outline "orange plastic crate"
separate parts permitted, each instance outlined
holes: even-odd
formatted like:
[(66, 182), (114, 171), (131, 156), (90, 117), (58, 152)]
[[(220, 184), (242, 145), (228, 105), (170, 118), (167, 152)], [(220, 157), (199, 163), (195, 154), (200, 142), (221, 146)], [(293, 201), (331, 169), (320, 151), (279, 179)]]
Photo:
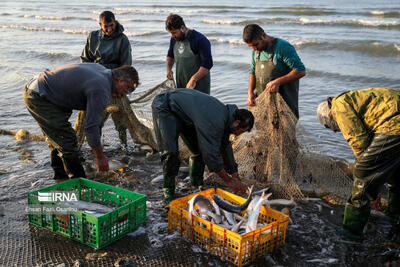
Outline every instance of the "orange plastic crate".
[(259, 257), (264, 256), (267, 252), (271, 252), (280, 245), (285, 244), (286, 231), (288, 224), (288, 216), (278, 211), (263, 206), (258, 217), (258, 223), (262, 223), (266, 225), (254, 231), (242, 235), (233, 232), (216, 224), (193, 215), (192, 222), (188, 223), (188, 201), (195, 195), (200, 194), (206, 197), (210, 197), (215, 194), (234, 204), (243, 204), (246, 199), (221, 189), (210, 189), (201, 192), (177, 199), (170, 203), (168, 227), (171, 230), (177, 231), (188, 238), (201, 245), (212, 254), (219, 256), (224, 260), (228, 261), (238, 266), (244, 266), (249, 264)]

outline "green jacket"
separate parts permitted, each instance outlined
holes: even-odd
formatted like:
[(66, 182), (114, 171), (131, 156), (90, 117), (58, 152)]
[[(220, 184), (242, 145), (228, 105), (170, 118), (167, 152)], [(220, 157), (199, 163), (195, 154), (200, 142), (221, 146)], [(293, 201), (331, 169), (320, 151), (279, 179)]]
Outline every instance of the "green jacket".
[(356, 157), (362, 153), (370, 144), (375, 133), (379, 133), (387, 135), (400, 135), (400, 89), (376, 88), (368, 88), (366, 89), (346, 92), (333, 99), (331, 109), (333, 117), (337, 123), (344, 137), (352, 149)]
[(88, 37), (86, 44), (82, 52), (81, 58), (81, 62), (89, 62), (98, 63), (102, 65), (107, 68), (111, 69), (119, 67), (123, 65), (131, 65), (132, 63), (131, 46), (127, 36), (123, 33), (124, 29), (122, 25), (117, 22), (116, 30), (113, 34), (109, 36), (105, 35), (101, 29), (96, 31), (91, 32)]

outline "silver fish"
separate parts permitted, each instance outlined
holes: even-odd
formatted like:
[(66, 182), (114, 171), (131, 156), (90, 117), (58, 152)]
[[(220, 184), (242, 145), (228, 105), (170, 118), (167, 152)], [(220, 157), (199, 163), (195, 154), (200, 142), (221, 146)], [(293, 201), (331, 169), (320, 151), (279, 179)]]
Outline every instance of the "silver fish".
[[(252, 202), (249, 206), (247, 210), (248, 221), (246, 225), (246, 233), (253, 231), (257, 229), (257, 222), (261, 207), (264, 203), (272, 194), (272, 193), (265, 195), (264, 191), (261, 196), (262, 197), (257, 198), (255, 197)], [(254, 201), (257, 200), (257, 202)]]
[(214, 222), (218, 224), (221, 223), (222, 219), (222, 216), (214, 213), (212, 211), (208, 211), (207, 214), (210, 218), (211, 217)]
[(197, 195), (193, 197), (188, 201), (189, 204), (188, 219), (190, 223), (192, 220), (192, 216), (193, 214), (197, 216), (199, 216), (199, 212), (198, 214), (195, 209), (196, 204), (199, 209), (201, 215), (207, 215), (208, 211), (211, 211), (211, 205), (209, 199), (202, 195)]
[(245, 221), (246, 219), (242, 217), (242, 219), (236, 224), (231, 228), (231, 231), (237, 233), (239, 231), (240, 227)]
[(216, 214), (220, 216), (221, 216), (221, 212), (219, 206), (215, 203), (214, 199), (211, 203), (214, 209)]
[(224, 215), (230, 225), (234, 225), (235, 224), (235, 220), (234, 219), (232, 213), (229, 212), (223, 209), (222, 210)]

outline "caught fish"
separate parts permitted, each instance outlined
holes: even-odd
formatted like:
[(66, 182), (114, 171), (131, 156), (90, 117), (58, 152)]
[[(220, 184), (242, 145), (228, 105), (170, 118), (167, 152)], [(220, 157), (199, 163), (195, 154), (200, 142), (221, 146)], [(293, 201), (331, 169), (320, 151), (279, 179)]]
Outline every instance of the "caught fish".
[(240, 227), (245, 221), (246, 219), (242, 217), (242, 219), (236, 224), (231, 228), (231, 231), (237, 233), (239, 231)]
[(269, 205), (272, 206), (294, 206), (296, 204), (293, 199), (289, 200), (285, 199), (272, 199), (274, 200), (269, 200)]
[(235, 224), (235, 220), (234, 219), (232, 213), (229, 212), (223, 209), (222, 210), (224, 215), (230, 225), (234, 225)]
[(78, 200), (79, 201), (74, 201), (62, 202), (62, 204), (60, 204), (61, 207), (66, 208), (75, 209), (78, 211), (84, 212), (97, 217), (101, 216), (113, 210), (115, 208), (112, 208), (103, 204), (94, 202), (89, 202)]
[(210, 218), (211, 217), (214, 222), (218, 224), (222, 222), (222, 216), (214, 213), (212, 211), (208, 211), (207, 214)]
[(268, 187), (254, 192), (251, 194), (254, 196), (258, 195), (259, 196), (263, 194), (261, 193), (270, 193), (271, 189), (271, 188)]
[(249, 187), (249, 195), (246, 201), (246, 202), (241, 205), (234, 205), (222, 199), (222, 198), (215, 194), (214, 196), (213, 194), (213, 199), (218, 206), (224, 210), (234, 213), (240, 213), (245, 210), (248, 206), (252, 199), (252, 195), (253, 185), (250, 189)]
[(272, 194), (272, 193), (265, 195), (264, 191), (260, 197), (255, 197), (252, 201), (247, 210), (248, 221), (246, 225), (246, 233), (256, 230), (257, 228), (258, 217), (260, 212), (261, 207), (268, 199)]
[[(192, 216), (193, 214), (197, 216), (203, 215), (207, 215), (208, 212), (211, 211), (211, 204), (209, 199), (202, 195), (196, 195), (188, 201), (189, 205), (189, 210), (188, 219), (190, 223), (192, 220)], [(200, 215), (195, 209), (195, 208), (196, 204), (199, 209)]]
[(219, 206), (215, 203), (214, 199), (211, 203), (214, 209), (216, 214), (220, 216), (221, 216), (221, 212)]

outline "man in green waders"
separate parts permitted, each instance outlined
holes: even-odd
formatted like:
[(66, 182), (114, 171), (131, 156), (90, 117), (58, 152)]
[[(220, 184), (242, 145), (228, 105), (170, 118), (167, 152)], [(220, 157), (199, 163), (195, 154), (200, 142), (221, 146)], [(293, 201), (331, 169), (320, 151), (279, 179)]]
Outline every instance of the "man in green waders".
[(376, 88), (370, 88), (361, 90), (347, 92), (335, 97), (331, 97), (326, 101), (320, 104), (317, 111), (318, 119), (322, 125), (334, 131), (340, 131), (352, 149), (356, 158), (353, 169), (353, 183), (352, 194), (345, 207), (343, 225), (337, 232), (342, 236), (357, 241), (363, 240), (363, 230), (368, 221), (370, 213), (370, 202), (376, 200), (381, 186), (385, 183), (389, 184), (388, 206), (385, 212), (390, 217), (398, 221), (400, 217), (400, 99), (400, 89)]
[[(232, 147), (229, 137), (232, 133), (237, 136), (246, 131), (250, 132), (254, 124), (254, 118), (252, 113), (245, 109), (239, 109), (236, 105), (224, 104), (213, 97), (195, 90), (191, 90), (181, 88), (174, 90), (166, 90), (157, 95), (152, 102), (153, 125), (162, 161), (164, 178), (163, 193), (166, 201), (169, 202), (175, 198), (175, 178), (178, 174), (180, 162), (179, 156), (178, 138), (180, 135), (192, 153), (202, 155), (202, 156), (210, 171), (217, 173), (229, 188), (238, 193), (244, 193), (246, 189), (239, 179), (238, 168), (234, 158)], [(202, 175), (200, 180), (196, 182), (203, 183)]]
[[(182, 17), (176, 14), (170, 14), (166, 21), (166, 29), (171, 35), (170, 44), (166, 60), (167, 72), (167, 78), (173, 81), (173, 74), (172, 67), (176, 61), (176, 78), (177, 88), (185, 88), (194, 89), (209, 95), (210, 93), (210, 70), (213, 66), (213, 62), (211, 52), (211, 45), (208, 39), (202, 34), (186, 27)], [(189, 174), (192, 186), (199, 186), (203, 184), (203, 178), (205, 165), (201, 154), (195, 154), (189, 158)]]
[(255, 106), (255, 98), (265, 90), (272, 92), (276, 92), (280, 93), (282, 97), (297, 118), (299, 117), (298, 103), (299, 81), (306, 73), (305, 68), (294, 47), (288, 42), (282, 39), (268, 36), (260, 26), (256, 24), (248, 24), (243, 31), (243, 40), (249, 47), (253, 49), (249, 79), (247, 104), (250, 106)]

